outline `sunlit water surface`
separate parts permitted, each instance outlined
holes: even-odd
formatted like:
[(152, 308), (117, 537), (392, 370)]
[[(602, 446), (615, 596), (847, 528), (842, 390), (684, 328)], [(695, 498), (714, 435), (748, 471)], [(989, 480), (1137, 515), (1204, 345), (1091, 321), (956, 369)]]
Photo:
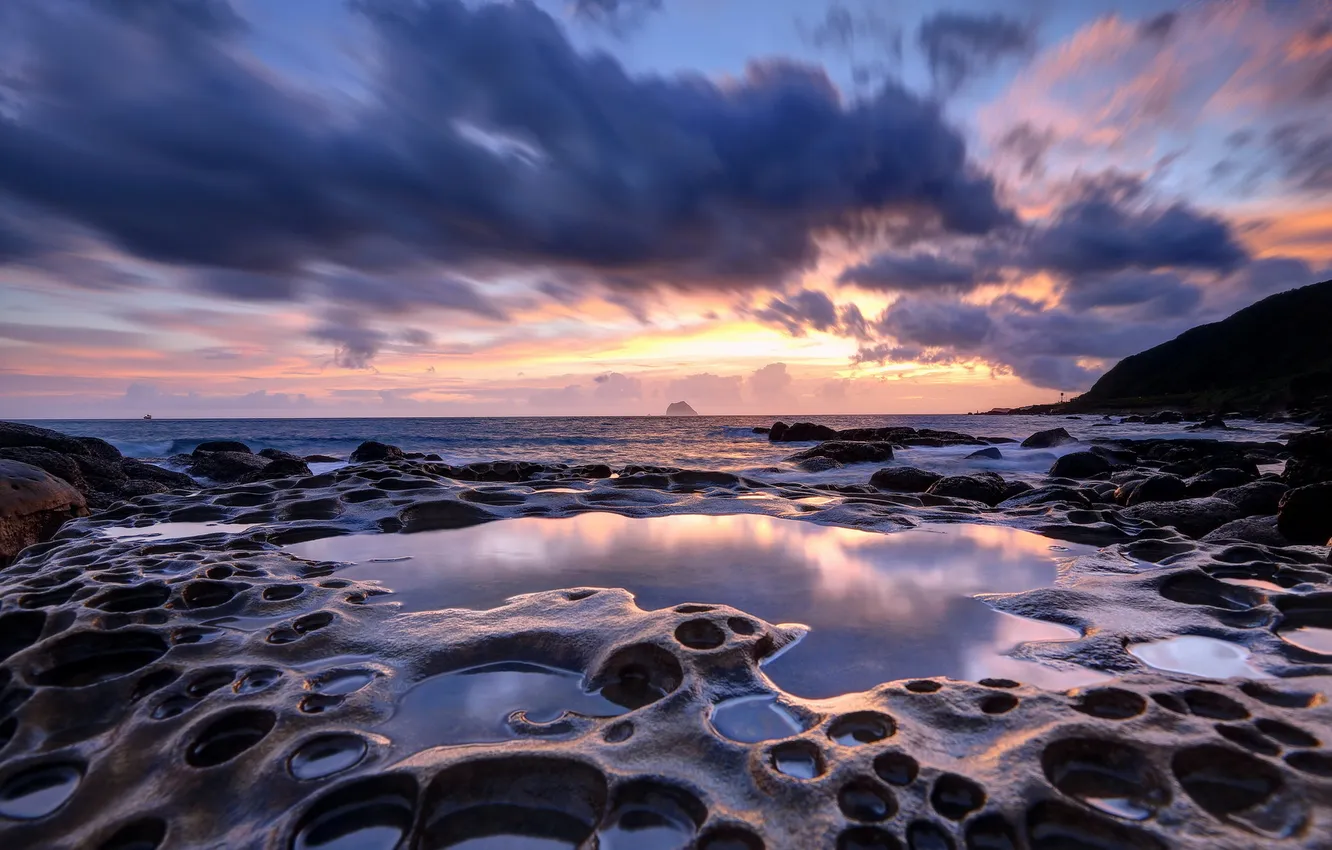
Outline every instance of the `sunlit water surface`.
[(460, 530), (336, 537), (291, 545), (288, 550), (302, 557), (348, 563), (341, 575), (360, 580), (376, 580), (395, 593), (380, 599), (400, 604), (403, 611), (495, 607), (516, 594), (570, 587), (623, 587), (634, 593), (641, 608), (656, 609), (691, 602), (728, 604), (774, 623), (802, 623), (812, 629), (802, 643), (764, 668), (777, 685), (798, 696), (815, 698), (862, 690), (895, 679), (938, 675), (970, 680), (1002, 676), (1051, 688), (1066, 688), (1104, 678), (1090, 671), (1059, 671), (1005, 654), (1022, 641), (1073, 639), (1077, 634), (1065, 627), (998, 613), (973, 596), (984, 592), (1015, 592), (1052, 584), (1060, 562), (1095, 550), (1091, 547), (1062, 544), (1029, 532), (993, 526), (947, 525), (884, 534), (753, 515), (717, 516), (684, 515), (635, 520), (602, 512), (562, 519), (512, 519)]

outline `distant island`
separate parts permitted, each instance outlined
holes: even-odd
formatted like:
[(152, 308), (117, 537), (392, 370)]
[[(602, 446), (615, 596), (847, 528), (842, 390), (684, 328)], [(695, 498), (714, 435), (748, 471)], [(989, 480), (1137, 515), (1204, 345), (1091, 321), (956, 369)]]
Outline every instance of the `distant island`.
[(1085, 393), (1061, 405), (1042, 405), (990, 411), (994, 413), (1094, 412), (1174, 408), (1187, 411), (1235, 411), (1318, 410), (1332, 407), (1332, 348), (1328, 318), (1332, 316), (1332, 279), (1270, 296), (1221, 321), (1192, 328), (1172, 340), (1125, 358), (1108, 371)]
[(666, 415), (671, 416), (695, 416), (699, 415), (686, 401), (679, 401), (670, 404), (667, 409)]

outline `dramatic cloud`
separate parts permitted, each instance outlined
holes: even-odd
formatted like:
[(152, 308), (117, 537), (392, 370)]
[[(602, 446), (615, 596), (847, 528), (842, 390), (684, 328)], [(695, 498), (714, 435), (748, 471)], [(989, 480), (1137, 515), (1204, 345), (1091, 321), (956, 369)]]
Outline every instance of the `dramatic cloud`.
[(362, 317), (352, 311), (341, 309), (329, 310), (322, 322), (309, 330), (311, 339), (334, 344), (334, 364), (347, 369), (363, 369), (370, 368), (372, 360), (388, 345), (395, 343), (410, 347), (428, 346), (433, 339), (430, 334), (420, 329), (408, 328), (392, 333), (368, 326), (363, 323)]
[(1038, 129), (1030, 122), (1022, 122), (1007, 131), (996, 143), (996, 148), (1001, 154), (1014, 157), (1018, 161), (1020, 174), (1024, 179), (1043, 174), (1044, 157), (1056, 139), (1054, 132), (1048, 129)]
[(641, 379), (630, 377), (617, 372), (612, 372), (599, 375), (594, 378), (595, 387), (593, 391), (594, 396), (597, 400), (613, 403), (635, 401), (641, 398), (643, 394), (643, 384)]
[[(237, 31), (224, 2), (120, 4), (21, 0), (6, 4), (1, 23), (26, 69), (0, 122), (0, 197), (7, 194), (96, 232), (142, 259), (202, 267), (200, 286), (236, 298), (290, 298), (311, 292), (303, 283), (277, 284), (279, 276), (301, 278), (313, 264), (367, 274), (353, 289), (367, 300), (390, 298), (366, 290), (399, 286), (387, 273), (431, 262), (488, 276), (511, 266), (597, 270), (611, 286), (763, 287), (814, 261), (820, 232), (859, 227), (867, 217), (902, 210), (937, 218), (950, 232), (983, 233), (1010, 220), (989, 181), (969, 164), (962, 136), (945, 124), (937, 108), (893, 84), (848, 105), (820, 69), (780, 62), (752, 64), (741, 78), (723, 85), (704, 78), (632, 76), (610, 56), (576, 53), (554, 20), (530, 2), (465, 4), (457, 0), (361, 0), (356, 5), (375, 34), (376, 62), (366, 66), (365, 96), (339, 103), (315, 100), (268, 69), (240, 59)], [(457, 286), (439, 280), (426, 288), (452, 293), (406, 297), (459, 301)]]
[(597, 25), (602, 26), (614, 33), (622, 34), (643, 24), (649, 15), (661, 9), (663, 0), (573, 0), (572, 11), (575, 16)]
[(1170, 272), (1121, 272), (1108, 275), (1089, 275), (1072, 279), (1064, 291), (1060, 301), (1060, 305), (1079, 312), (1102, 307), (1135, 307), (1145, 305), (1145, 316), (1151, 318), (1183, 316), (1196, 309), (1202, 300), (1203, 292), (1200, 287), (1185, 282), (1178, 274)]
[(743, 378), (739, 376), (721, 376), (710, 373), (701, 373), (686, 376), (669, 382), (667, 393), (670, 401), (687, 401), (699, 414), (708, 415), (710, 409), (733, 409), (742, 397)]
[(794, 397), (792, 391), (793, 377), (787, 372), (787, 363), (773, 363), (760, 368), (751, 374), (748, 380), (749, 396), (751, 401), (769, 410), (787, 408), (794, 404)]
[(955, 259), (936, 253), (918, 251), (910, 254), (883, 253), (862, 264), (847, 268), (838, 277), (838, 283), (855, 285), (863, 289), (904, 292), (929, 290), (960, 292), (970, 290), (983, 283), (997, 281), (999, 257), (973, 252), (964, 258)]
[(1005, 58), (1029, 55), (1034, 48), (1035, 41), (1033, 27), (1000, 14), (978, 15), (944, 11), (935, 14), (923, 20), (917, 33), (917, 42), (925, 54), (937, 90), (944, 94), (956, 92), (970, 78), (993, 68)]
[(823, 331), (833, 330), (838, 324), (837, 307), (828, 295), (819, 291), (801, 290), (785, 299), (775, 297), (769, 301), (767, 307), (756, 312), (755, 317), (761, 321), (785, 327), (793, 336), (803, 336), (808, 328)]

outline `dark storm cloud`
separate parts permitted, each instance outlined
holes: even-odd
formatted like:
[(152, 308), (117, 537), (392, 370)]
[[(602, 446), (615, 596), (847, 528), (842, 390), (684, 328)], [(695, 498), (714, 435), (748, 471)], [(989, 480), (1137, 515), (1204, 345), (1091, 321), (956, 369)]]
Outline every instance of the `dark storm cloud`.
[(1108, 275), (1090, 275), (1071, 279), (1060, 298), (1060, 305), (1075, 311), (1085, 311), (1101, 307), (1134, 307), (1145, 304), (1149, 316), (1154, 317), (1183, 315), (1191, 312), (1201, 303), (1203, 292), (1198, 286), (1185, 282), (1179, 275), (1171, 272), (1122, 272)]
[(875, 324), (878, 331), (893, 337), (900, 342), (932, 348), (952, 348), (968, 351), (979, 347), (993, 331), (994, 324), (986, 307), (958, 302), (944, 302), (909, 298), (900, 299), (889, 306)]
[(333, 363), (343, 368), (354, 369), (369, 369), (374, 359), (386, 348), (393, 344), (408, 347), (418, 347), (428, 345), (432, 342), (432, 337), (428, 332), (413, 328), (405, 328), (393, 333), (366, 325), (363, 319), (357, 312), (344, 309), (334, 309), (326, 312), (322, 321), (308, 332), (310, 338), (334, 345)]
[[(1012, 219), (996, 198), (992, 181), (969, 166), (964, 142), (932, 105), (893, 85), (846, 105), (822, 70), (780, 62), (755, 65), (739, 80), (722, 86), (700, 76), (631, 76), (607, 54), (577, 54), (554, 21), (530, 2), (465, 5), (457, 0), (360, 0), (356, 5), (376, 34), (379, 51), (364, 98), (339, 110), (295, 90), (245, 57), (222, 0), (179, 4), (141, 0), (130, 7), (84, 0), (15, 0), (0, 10), (0, 43), (24, 60), (15, 110), (0, 118), (0, 191), (89, 228), (143, 259), (254, 274), (297, 275), (313, 261), (381, 274), (431, 261), (479, 273), (536, 265), (595, 272), (624, 287), (734, 288), (766, 286), (817, 258), (816, 234), (861, 224), (867, 217), (905, 209), (938, 218), (949, 232), (983, 233)], [(211, 292), (238, 298), (298, 298), (314, 289), (207, 272), (200, 283)]]
[(929, 290), (961, 292), (998, 279), (997, 258), (976, 252), (968, 253), (965, 257), (955, 258), (935, 253), (921, 252), (902, 254), (887, 252), (878, 255), (864, 263), (846, 269), (838, 276), (838, 284), (853, 285), (863, 289), (904, 292)]
[(1270, 144), (1285, 178), (1301, 189), (1323, 191), (1332, 190), (1332, 133), (1303, 123), (1287, 123), (1273, 129), (1269, 135)]
[(917, 42), (925, 55), (937, 90), (945, 94), (956, 92), (971, 78), (990, 70), (1006, 57), (1029, 55), (1035, 48), (1034, 26), (997, 13), (984, 15), (944, 11), (937, 13), (923, 20), (917, 32)]
[(1228, 272), (1243, 264), (1249, 258), (1226, 221), (1181, 202), (1165, 205), (1137, 204), (1139, 191), (1130, 187), (1119, 198), (1102, 187), (1095, 187), (1064, 205), (1048, 223), (1034, 230), (1026, 249), (1026, 266), (1072, 275), (1128, 269), (1194, 268)]
[(821, 331), (830, 331), (838, 326), (838, 314), (836, 305), (825, 293), (813, 290), (802, 290), (785, 298), (774, 298), (769, 301), (767, 307), (756, 312), (755, 317), (761, 321), (785, 327), (793, 336), (803, 336), (808, 328)]
[(1163, 40), (1169, 36), (1178, 20), (1178, 14), (1174, 12), (1160, 14), (1140, 23), (1138, 31), (1142, 37), (1159, 40)]

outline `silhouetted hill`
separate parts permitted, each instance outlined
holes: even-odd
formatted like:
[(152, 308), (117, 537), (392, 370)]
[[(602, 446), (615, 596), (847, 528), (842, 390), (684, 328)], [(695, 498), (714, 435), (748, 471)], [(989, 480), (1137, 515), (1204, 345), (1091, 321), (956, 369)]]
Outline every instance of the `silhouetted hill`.
[(1193, 328), (1170, 341), (1122, 360), (1074, 402), (1078, 408), (1128, 408), (1170, 405), (1198, 409), (1252, 407), (1325, 406), (1332, 391), (1332, 280), (1273, 295), (1218, 322)]

